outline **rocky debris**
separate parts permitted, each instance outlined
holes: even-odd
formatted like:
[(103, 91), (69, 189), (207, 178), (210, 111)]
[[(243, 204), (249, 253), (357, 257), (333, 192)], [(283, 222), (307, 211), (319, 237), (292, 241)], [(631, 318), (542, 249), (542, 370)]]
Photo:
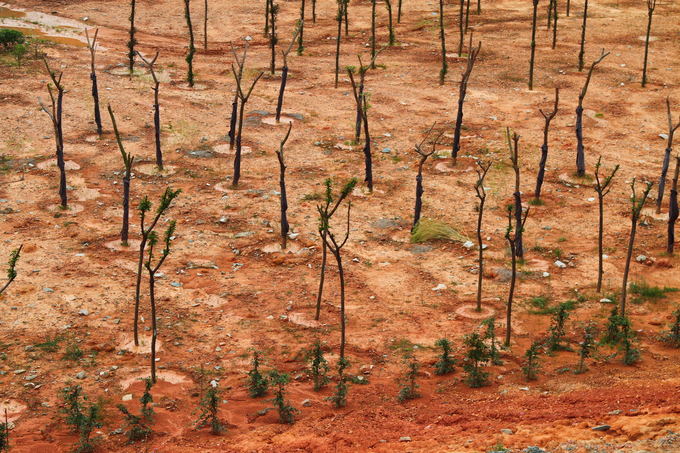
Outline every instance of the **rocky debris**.
[(567, 264), (559, 260), (558, 260), (554, 262), (554, 264), (555, 266), (561, 269), (563, 269), (567, 267)]
[(410, 436), (403, 436), (399, 438), (399, 442), (411, 442), (412, 440)]
[(127, 394), (122, 396), (122, 401), (131, 401), (133, 399), (133, 395), (131, 394)]
[(90, 314), (88, 310), (86, 309), (81, 309), (78, 314), (81, 316), (88, 316)]
[(445, 284), (441, 283), (436, 286), (437, 287), (432, 288), (432, 291), (439, 291), (444, 290), (448, 287)]
[(548, 453), (547, 451), (536, 446), (529, 446), (523, 450), (522, 449), (522, 453)]
[(310, 399), (307, 399), (303, 400), (302, 403), (301, 403), (303, 407), (311, 407), (312, 405), (312, 403)]
[(397, 219), (389, 218), (382, 218), (377, 220), (372, 223), (372, 227), (378, 229), (390, 229), (397, 228), (399, 227), (399, 223)]
[(603, 424), (605, 425), (599, 425), (592, 428), (593, 431), (600, 431), (602, 432), (607, 431), (612, 427), (609, 425)]
[(512, 435), (513, 433), (512, 429), (504, 428), (499, 431), (503, 434), (508, 435)]
[(432, 248), (434, 247), (427, 245), (416, 245), (410, 248), (411, 253), (416, 254), (421, 254), (429, 252), (434, 249)]
[(86, 375), (85, 371), (80, 371), (75, 375), (76, 379), (83, 380), (81, 379), (85, 379)]

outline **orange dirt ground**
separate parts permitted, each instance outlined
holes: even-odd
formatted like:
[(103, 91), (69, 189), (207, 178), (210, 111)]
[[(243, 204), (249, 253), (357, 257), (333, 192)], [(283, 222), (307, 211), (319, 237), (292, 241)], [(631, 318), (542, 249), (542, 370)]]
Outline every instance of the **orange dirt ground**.
[[(521, 371), (525, 349), (549, 329), (549, 315), (532, 314), (531, 298), (545, 295), (553, 305), (572, 298), (581, 300), (568, 322), (568, 336), (576, 349), (584, 321), (593, 320), (602, 328), (612, 306), (599, 300), (620, 291), (629, 227), (630, 179), (658, 181), (667, 128), (664, 98), (672, 97), (676, 117), (680, 114), (679, 5), (672, 1), (658, 1), (652, 32), (649, 86), (640, 88), (647, 11), (644, 1), (606, 0), (591, 2), (586, 52), (587, 65), (605, 48), (612, 53), (596, 70), (585, 102), (585, 138), (588, 175), (600, 154), (607, 168), (622, 165), (606, 205), (605, 295), (595, 293), (597, 205), (591, 179), (575, 180), (574, 108), (586, 74), (576, 70), (583, 1), (573, 0), (570, 18), (560, 0), (559, 43), (554, 51), (545, 25), (547, 2), (539, 2), (535, 91), (527, 91), (531, 1), (482, 0), (483, 13), (470, 16), (475, 41), (483, 41), (481, 56), (471, 77), (465, 110), (462, 155), (455, 168), (447, 158), (464, 58), (457, 58), (457, 2), (446, 2), (449, 73), (444, 87), (437, 84), (440, 61), (436, 0), (403, 0), (403, 22), (396, 26), (398, 45), (384, 51), (367, 77), (376, 190), (369, 195), (361, 184), (352, 196), (351, 237), (345, 250), (349, 372), (367, 377), (368, 385), (351, 385), (347, 408), (335, 409), (325, 400), (334, 385), (316, 394), (305, 374), (304, 352), (320, 337), (334, 368), (339, 345), (337, 267), (330, 263), (320, 326), (312, 323), (321, 257), (314, 194), (322, 192), (324, 178), (364, 177), (361, 146), (346, 146), (353, 138), (354, 102), (346, 73), (334, 90), (335, 1), (318, 0), (316, 25), (308, 8), (304, 55), (289, 55), (290, 76), (283, 111), (299, 115), (286, 148), (290, 224), (297, 235), (286, 254), (278, 251), (278, 164), (275, 153), (286, 126), (265, 124), (257, 111), (274, 112), (280, 77), (264, 74), (247, 106), (244, 142), (253, 152), (244, 155), (241, 185), (230, 189), (233, 155), (224, 152), (233, 92), (231, 44), (241, 50), (244, 37), (251, 36), (246, 77), (267, 70), (270, 52), (263, 34), (263, 2), (210, 0), (209, 51), (202, 51), (202, 0), (192, 2), (197, 41), (197, 88), (185, 87), (186, 30), (181, 0), (140, 0), (137, 7), (138, 49), (148, 56), (160, 50), (163, 145), (168, 172), (154, 172), (151, 78), (141, 65), (133, 78), (119, 75), (126, 56), (128, 1), (24, 0), (3, 6), (68, 18), (71, 29), (43, 16), (43, 33), (74, 38), (43, 46), (53, 66), (65, 72), (64, 132), (71, 211), (59, 212), (52, 125), (37, 103), (47, 98), (47, 76), (40, 61), (28, 58), (22, 66), (0, 64), (0, 207), (3, 256), (24, 243), (16, 280), (0, 299), (0, 401), (12, 421), (11, 452), (69, 452), (78, 439), (61, 420), (59, 389), (77, 382), (91, 398), (105, 401), (105, 426), (95, 432), (99, 451), (354, 452), (485, 452), (503, 446), (517, 452), (533, 444), (551, 452), (680, 452), (679, 352), (658, 341), (680, 299), (679, 292), (658, 300), (630, 304), (629, 311), (642, 354), (640, 363), (627, 367), (606, 348), (587, 361), (588, 372), (576, 376), (577, 353), (567, 351), (543, 357), (539, 380), (526, 383)], [(525, 234), (526, 258), (520, 269), (511, 349), (503, 352), (503, 365), (489, 367), (491, 385), (477, 390), (466, 387), (460, 362), (452, 376), (434, 376), (435, 340), (448, 336), (462, 360), (462, 338), (480, 325), (467, 307), (475, 301), (477, 252), (456, 241), (435, 241), (417, 247), (409, 241), (417, 163), (414, 147), (434, 120), (449, 133), (438, 157), (424, 165), (424, 216), (444, 221), (475, 241), (474, 156), (495, 162), (487, 179), (485, 307), (498, 316), (501, 337), (508, 289), (505, 205), (511, 200), (513, 177), (503, 133), (507, 125), (519, 133), (524, 202), (533, 191), (544, 122), (538, 109), (551, 109), (554, 86), (561, 87), (560, 111), (553, 123), (543, 206), (532, 206)], [(115, 111), (126, 149), (136, 157), (132, 190), (132, 207), (146, 194), (155, 202), (167, 186), (184, 190), (166, 217), (177, 220), (176, 240), (158, 282), (160, 380), (152, 392), (157, 405), (151, 440), (127, 446), (122, 417), (114, 407), (129, 393), (135, 413), (149, 367), (148, 337), (137, 351), (131, 345), (136, 254), (119, 246), (122, 165), (105, 108), (109, 103)], [(679, 288), (678, 257), (665, 256), (667, 204), (660, 216), (647, 209), (634, 249), (631, 280)], [(252, 349), (263, 351), (266, 366), (291, 373), (288, 398), (300, 412), (293, 426), (279, 424), (274, 411), (258, 416), (272, 398), (249, 399), (244, 385)], [(228, 432), (220, 437), (195, 428), (203, 368), (206, 380), (219, 379)], [(370, 1), (351, 0), (349, 38), (342, 38), (342, 65), (355, 65), (357, 53), (367, 54), (370, 31)], [(98, 74), (105, 134), (97, 139), (92, 116), (88, 54), (79, 27), (99, 28)], [(396, 401), (405, 351), (414, 345), (422, 367), (418, 382), (422, 397), (402, 404)], [(287, 46), (301, 2), (280, 0), (280, 47)], [(78, 362), (62, 359), (67, 344), (76, 342), (86, 355)], [(385, 6), (378, 3), (378, 42), (387, 41)], [(55, 353), (34, 346), (56, 336), (62, 339)], [(149, 336), (150, 314), (144, 296), (142, 334)], [(136, 209), (131, 212), (131, 237), (139, 237)], [(591, 430), (600, 423), (612, 426), (607, 432)], [(567, 268), (553, 265), (559, 253)]]

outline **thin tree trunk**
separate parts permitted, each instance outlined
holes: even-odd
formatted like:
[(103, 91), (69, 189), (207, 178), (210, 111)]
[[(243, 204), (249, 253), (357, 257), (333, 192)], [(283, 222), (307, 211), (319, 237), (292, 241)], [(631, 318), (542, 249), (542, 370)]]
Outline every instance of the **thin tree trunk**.
[(521, 193), (519, 190), (519, 175), (517, 175), (517, 188), (514, 194), (515, 216), (517, 228), (515, 242), (515, 246), (516, 250), (515, 254), (517, 258), (523, 259), (523, 232), (521, 227), (522, 219), (522, 208)]
[(92, 95), (94, 103), (94, 116), (97, 129), (97, 134), (101, 136), (102, 134), (102, 122), (100, 110), (98, 90), (97, 76), (93, 68), (90, 76), (92, 83)]
[(130, 185), (130, 179), (131, 177), (130, 172), (126, 171), (123, 180), (123, 219), (121, 233), (121, 241), (122, 245), (127, 246), (129, 237), (129, 207)]
[[(484, 270), (483, 265), (483, 246), (482, 227), (483, 215), (485, 203), (485, 198), (481, 198), (479, 207), (477, 223), (478, 256), (479, 264), (479, 269), (477, 285), (477, 303), (476, 310), (481, 312), (482, 291), (483, 275)], [(483, 186), (481, 190), (484, 190)]]
[[(356, 118), (355, 123), (355, 143), (359, 143), (361, 135), (361, 131), (363, 120), (363, 110), (361, 104), (357, 104)], [(359, 99), (363, 99), (364, 87), (364, 78), (362, 73), (358, 91), (359, 95)]]
[(208, 0), (204, 0), (204, 25), (203, 29), (204, 33), (204, 51), (208, 51), (208, 34), (207, 30), (208, 24)]
[(364, 136), (365, 142), (363, 150), (365, 159), (365, 181), (367, 185), (369, 192), (373, 192), (373, 178), (372, 165), (371, 142), (371, 137), (369, 132), (369, 128), (367, 114), (367, 103), (365, 97), (363, 99), (363, 114), (364, 132)]
[(397, 23), (399, 24), (401, 23), (402, 7), (402, 0), (398, 0)]
[(445, 30), (444, 23), (444, 0), (439, 0), (439, 19), (440, 35), (442, 59), (442, 67), (440, 71), (439, 84), (444, 85), (445, 77), (448, 71), (447, 59), (446, 54)]
[(155, 137), (156, 159), (156, 163), (159, 171), (163, 171), (163, 158), (161, 144), (161, 129), (160, 116), (159, 93), (159, 83), (156, 83), (154, 90), (154, 121)]
[(298, 55), (302, 55), (304, 48), (304, 33), (305, 11), (305, 0), (301, 0), (300, 22), (300, 26), (298, 40), (298, 47), (297, 51)]
[(320, 275), (319, 289), (318, 289), (316, 305), (315, 320), (318, 321), (320, 317), (320, 311), (323, 292), (325, 277), (325, 272), (327, 261), (327, 256), (326, 231), (320, 231), (320, 235), (322, 239), (322, 259)]
[(315, 25), (316, 22), (316, 0), (312, 0), (312, 20)]
[(603, 237), (604, 209), (604, 202), (602, 194), (598, 194), (599, 210), (599, 216), (598, 239), (598, 271), (597, 292), (600, 293), (601, 292), (603, 276)]
[(234, 168), (232, 182), (233, 186), (237, 186), (240, 178), (240, 166), (241, 162), (242, 142), (242, 133), (244, 117), (244, 110), (245, 104), (243, 100), (241, 100), (236, 140), (236, 149), (234, 163)]
[(282, 69), (282, 75), (281, 82), (276, 111), (276, 123), (280, 122), (280, 120), (285, 90), (287, 81), (288, 70), (288, 66), (286, 64)]
[(581, 177), (585, 176), (586, 167), (585, 166), (585, 161), (583, 139), (583, 124), (582, 120), (583, 112), (583, 108), (580, 102), (576, 109), (576, 120), (575, 127), (577, 142), (576, 164), (577, 170), (577, 176)]
[(456, 165), (457, 158), (460, 148), (460, 139), (462, 127), (463, 115), (463, 107), (466, 94), (466, 83), (462, 83), (461, 85), (458, 102), (458, 108), (455, 126), (454, 131), (454, 135), (452, 149), (452, 157), (453, 165)]
[(627, 284), (629, 275), (632, 256), (633, 251), (638, 219), (636, 215), (632, 217), (630, 237), (627, 250), (625, 266), (623, 276), (623, 282), (622, 287), (621, 300), (620, 315), (625, 317), (626, 302), (627, 296), (628, 284)]
[(671, 255), (674, 253), (675, 231), (675, 224), (679, 216), (678, 197), (678, 181), (680, 170), (680, 157), (676, 157), (676, 161), (675, 172), (673, 180), (672, 187), (670, 192), (669, 207), (668, 234), (667, 253)]
[(544, 141), (541, 147), (541, 157), (539, 165), (539, 169), (536, 182), (536, 186), (534, 194), (534, 199), (538, 201), (540, 198), (545, 172), (545, 168), (547, 161), (548, 153), (548, 149), (547, 134), (544, 134)]
[(570, 0), (567, 0), (566, 3), (566, 16), (569, 17), (570, 15)]
[(186, 61), (188, 65), (187, 80), (189, 87), (194, 88), (193, 58), (195, 53), (194, 35), (191, 17), (190, 4), (190, 0), (184, 0), (185, 4), (185, 17), (188, 29), (189, 35), (189, 45), (188, 52), (186, 57)]
[(552, 49), (556, 48), (557, 37), (558, 25), (558, 0), (553, 0), (553, 24), (552, 45)]
[(666, 179), (668, 171), (670, 164), (670, 160), (672, 151), (672, 147), (667, 147), (665, 150), (661, 174), (659, 181), (658, 192), (656, 203), (656, 212), (657, 214), (661, 212), (662, 203), (664, 195)]
[(648, 11), (648, 20), (646, 33), (645, 46), (642, 82), (642, 87), (645, 87), (647, 82), (648, 53), (649, 47), (649, 42), (652, 24), (653, 8), (649, 8)]
[(58, 87), (58, 91), (56, 113), (56, 130), (58, 143), (57, 148), (57, 163), (60, 173), (60, 178), (59, 191), (62, 209), (66, 209), (68, 205), (66, 175), (64, 155), (64, 148), (62, 120), (63, 104), (63, 88)]
[(340, 361), (344, 360), (345, 356), (346, 332), (345, 307), (345, 285), (344, 272), (341, 255), (341, 253), (338, 249), (337, 253), (334, 253), (338, 267), (340, 286), (340, 323), (341, 331), (340, 354)]
[(459, 17), (459, 36), (458, 57), (462, 57), (464, 42), (464, 14), (465, 0), (460, 0)]
[(340, 2), (339, 4), (338, 9), (338, 14), (336, 18), (337, 22), (337, 31), (335, 65), (335, 88), (338, 88), (339, 77), (340, 65), (340, 48), (342, 29), (342, 21), (344, 13), (344, 8)]
[(150, 301), (151, 309), (152, 327), (151, 350), (151, 375), (152, 383), (156, 384), (156, 352), (157, 330), (156, 308), (155, 299), (155, 283), (154, 274), (153, 270), (149, 269), (150, 276), (149, 277), (149, 283)]
[(287, 247), (287, 237), (290, 227), (287, 218), (287, 211), (288, 207), (286, 190), (285, 175), (286, 168), (283, 155), (279, 153), (280, 173), (279, 181), (280, 187), (280, 217), (281, 229), (280, 233), (281, 237), (281, 246), (284, 251)]
[(423, 180), (422, 174), (423, 164), (425, 163), (425, 159), (421, 158), (419, 163), (418, 172), (416, 178), (416, 194), (415, 199), (414, 218), (412, 227), (410, 232), (414, 231), (420, 219), (422, 207), (422, 196), (424, 192), (422, 180)]
[(235, 141), (236, 129), (238, 114), (238, 90), (237, 90), (232, 103), (232, 109), (230, 121), (230, 127), (228, 135), (229, 137), (229, 146), (230, 150), (234, 150)]
[(469, 27), (469, 22), (470, 4), (471, 0), (466, 0), (465, 22), (464, 32), (467, 34)]
[(533, 10), (532, 23), (531, 46), (530, 66), (529, 75), (529, 90), (533, 90), (534, 69), (535, 59), (536, 36), (537, 14), (538, 0), (533, 0)]
[[(511, 280), (509, 293), (508, 298), (506, 314), (506, 325), (505, 346), (508, 347), (510, 346), (511, 336), (511, 329), (512, 307), (513, 301), (516, 282), (516, 262), (517, 256), (515, 250), (516, 249), (515, 244), (511, 243), (511, 257), (512, 261), (511, 268)], [(520, 213), (521, 216), (521, 210)]]
[(142, 230), (142, 234), (139, 251), (139, 255), (136, 280), (135, 296), (134, 319), (133, 325), (134, 341), (135, 346), (139, 346), (138, 326), (139, 322), (139, 312), (141, 292), (141, 284), (143, 265), (144, 252), (148, 235)]
[(135, 46), (136, 42), (135, 35), (135, 18), (136, 0), (131, 0), (130, 4), (131, 10), (129, 19), (130, 23), (129, 33), (128, 50), (128, 68), (130, 76), (132, 75), (134, 70), (135, 56)]
[(585, 0), (584, 6), (582, 27), (579, 56), (578, 68), (579, 72), (583, 70), (584, 65), (585, 47), (586, 28), (587, 24), (587, 20), (588, 0)]
[(376, 0), (371, 0), (371, 38), (370, 42), (371, 50), (371, 69), (375, 69), (376, 45)]

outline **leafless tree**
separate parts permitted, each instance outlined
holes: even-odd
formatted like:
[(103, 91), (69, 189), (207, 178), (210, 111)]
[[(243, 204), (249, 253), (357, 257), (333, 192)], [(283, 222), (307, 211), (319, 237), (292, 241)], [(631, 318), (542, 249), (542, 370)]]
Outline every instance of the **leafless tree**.
[(676, 159), (676, 165), (669, 198), (669, 208), (668, 231), (667, 253), (671, 256), (674, 252), (675, 232), (675, 224), (679, 216), (678, 199), (678, 180), (680, 173), (680, 155), (674, 159)]
[(531, 44), (530, 64), (529, 75), (529, 80), (528, 87), (529, 85), (529, 90), (533, 90), (534, 67), (535, 59), (536, 36), (537, 14), (537, 9), (539, 0), (533, 0), (533, 12), (532, 21)]
[(544, 118), (545, 122), (543, 132), (543, 143), (541, 147), (541, 156), (534, 195), (534, 199), (536, 203), (540, 202), (541, 189), (544, 181), (545, 167), (546, 166), (549, 148), (549, 130), (551, 122), (558, 112), (559, 98), (559, 88), (555, 88), (555, 98), (553, 111), (549, 113), (544, 112), (542, 109), (538, 109)]
[(272, 0), (269, 8), (270, 18), (270, 31), (269, 35), (271, 52), (270, 71), (272, 75), (275, 73), (276, 59), (276, 46), (278, 42), (278, 37), (276, 24), (279, 10), (279, 5), (275, 4), (273, 0)]
[(667, 145), (665, 150), (660, 179), (659, 178), (658, 194), (656, 202), (656, 210), (657, 214), (661, 212), (661, 208), (664, 195), (666, 179), (673, 147), (674, 134), (679, 127), (680, 129), (680, 118), (677, 124), (673, 124), (670, 100), (671, 99), (667, 97), (666, 101), (668, 124)]
[(582, 27), (580, 43), (580, 49), (578, 59), (578, 68), (579, 72), (583, 70), (584, 66), (585, 46), (586, 35), (586, 31), (588, 12), (588, 0), (585, 0), (584, 5)]
[(459, 15), (459, 40), (458, 53), (458, 57), (462, 57), (463, 48), (464, 44), (464, 18), (465, 0), (460, 0)]
[(460, 142), (463, 119), (463, 108), (467, 91), (468, 82), (480, 51), (481, 51), (481, 42), (479, 42), (478, 46), (474, 48), (470, 47), (470, 51), (468, 55), (466, 68), (462, 75), (461, 82), (459, 86), (459, 90), (458, 107), (456, 121), (454, 129), (454, 134), (452, 148), (452, 162), (455, 166), (460, 146)]
[(434, 123), (426, 133), (425, 136), (421, 142), (415, 146), (415, 151), (420, 157), (418, 165), (418, 171), (416, 177), (416, 187), (415, 200), (414, 217), (411, 231), (414, 231), (421, 217), (422, 205), (422, 196), (424, 193), (422, 171), (423, 173), (423, 167), (427, 160), (436, 150), (439, 141), (444, 132), (440, 132), (434, 139), (431, 144), (432, 146), (429, 152), (424, 151), (423, 147), (437, 123)]
[(483, 229), (482, 226), (485, 203), (487, 196), (486, 189), (484, 186), (485, 179), (488, 172), (491, 167), (492, 163), (490, 162), (485, 163), (478, 159), (477, 164), (479, 168), (477, 169), (478, 179), (474, 186), (477, 198), (479, 199), (477, 223), (478, 258), (479, 266), (477, 288), (477, 303), (476, 310), (481, 312), (482, 288), (484, 267), (483, 258), (483, 253), (484, 247), (482, 233)]
[(643, 67), (642, 83), (642, 87), (646, 87), (647, 79), (648, 55), (650, 35), (651, 31), (653, 14), (656, 6), (656, 0), (647, 0), (648, 18), (645, 41), (645, 47)]
[(159, 92), (160, 82), (155, 71), (154, 66), (160, 53), (157, 51), (154, 57), (150, 60), (145, 59), (138, 51), (138, 54), (140, 58), (149, 69), (154, 83), (153, 92), (154, 90), (154, 132), (155, 142), (156, 164), (160, 172), (163, 170), (163, 159), (161, 143), (160, 105), (159, 104)]
[(604, 197), (610, 192), (612, 180), (620, 167), (617, 164), (609, 175), (600, 175), (601, 161), (601, 156), (597, 160), (595, 175), (596, 184), (595, 184), (594, 188), (598, 196), (598, 211), (599, 215), (598, 238), (598, 269), (597, 292), (601, 292), (603, 275), (603, 247), (604, 225)]
[(130, 0), (130, 13), (129, 20), (130, 24), (129, 31), (129, 40), (127, 44), (128, 50), (128, 68), (130, 76), (132, 76), (134, 70), (135, 50), (135, 46), (137, 43), (135, 36), (136, 31), (135, 27), (136, 9), (136, 0)]
[(635, 188), (636, 180), (634, 177), (631, 183), (631, 228), (623, 277), (620, 306), (620, 315), (625, 317), (626, 311), (626, 304), (628, 284), (628, 280), (637, 227), (641, 214), (642, 210), (653, 185), (653, 182), (646, 182), (646, 186), (640, 197), (637, 193)]
[(299, 33), (297, 33), (298, 43), (297, 54), (302, 55), (304, 48), (304, 33), (305, 11), (305, 0), (301, 0), (300, 18), (298, 24)]
[[(51, 86), (48, 82), (47, 87), (51, 103), (50, 110), (39, 100), (40, 105), (42, 110), (48, 115), (52, 122), (55, 135), (56, 154), (57, 164), (60, 174), (59, 192), (62, 210), (68, 208), (66, 176), (64, 156), (64, 148), (62, 120), (64, 88), (61, 82), (63, 76), (63, 72), (51, 71), (46, 57), (42, 57), (48, 74), (52, 82)], [(53, 91), (52, 84), (56, 92), (56, 97)]]
[(524, 230), (522, 222), (522, 206), (520, 184), (519, 148), (519, 142), (520, 136), (514, 133), (511, 136), (509, 128), (506, 131), (507, 140), (510, 152), (510, 158), (515, 175), (514, 194), (513, 192), (515, 219), (515, 234), (513, 242), (516, 248), (515, 253), (518, 258), (523, 258), (523, 234)]
[[(512, 308), (516, 284), (517, 260), (518, 256), (516, 252), (518, 243), (518, 238), (521, 238), (521, 234), (523, 230), (529, 213), (529, 209), (526, 210), (523, 216), (520, 210), (519, 221), (515, 223), (517, 227), (513, 228), (513, 213), (515, 209), (512, 205), (508, 205), (508, 225), (505, 236), (510, 247), (511, 255), (511, 279), (506, 312), (506, 325), (505, 346), (509, 348), (511, 337), (511, 328)], [(516, 212), (514, 216), (517, 217)]]
[(444, 13), (444, 0), (439, 0), (439, 23), (440, 37), (442, 60), (442, 67), (440, 71), (439, 77), (439, 81), (440, 85), (444, 85), (445, 77), (448, 71), (448, 67), (446, 53), (445, 27), (444, 24), (445, 20)]
[(116, 140), (124, 163), (123, 186), (123, 219), (121, 233), (121, 244), (128, 247), (129, 231), (129, 206), (130, 192), (131, 172), (134, 160), (134, 158), (130, 153), (125, 151), (119, 132), (113, 111), (110, 105), (108, 105), (108, 110), (113, 127)]
[(208, 51), (208, 30), (207, 32), (208, 26), (208, 10), (209, 6), (208, 4), (208, 0), (204, 0), (204, 20), (203, 24), (204, 44), (204, 51)]
[(97, 133), (101, 136), (102, 132), (102, 123), (99, 102), (98, 88), (95, 61), (95, 57), (97, 45), (98, 29), (96, 29), (92, 41), (90, 38), (87, 28), (85, 31), (88, 48), (91, 57), (90, 62), (90, 66), (91, 70), (90, 74), (90, 78), (92, 82), (92, 91), (91, 89), (94, 105), (94, 117), (97, 129)]
[[(353, 90), (355, 101), (361, 109), (362, 117), (362, 121), (364, 128), (364, 148), (363, 148), (365, 167), (365, 177), (364, 179), (370, 192), (373, 192), (373, 181), (371, 143), (371, 138), (369, 130), (367, 111), (368, 111), (368, 106), (367, 97), (365, 91), (359, 94), (359, 89), (354, 76), (354, 68), (347, 68), (347, 70)], [(360, 70), (364, 70), (364, 66), (359, 55), (359, 64)]]
[(194, 87), (194, 83), (193, 60), (196, 49), (195, 50), (194, 38), (194, 34), (191, 17), (190, 4), (190, 0), (183, 0), (185, 5), (184, 11), (186, 23), (188, 30), (188, 36), (189, 40), (188, 47), (188, 52), (185, 59), (188, 65), (187, 80), (189, 87)]
[(281, 82), (277, 104), (276, 115), (276, 122), (278, 123), (280, 119), (283, 102), (284, 94), (286, 86), (289, 68), (287, 59), (288, 55), (292, 49), (298, 35), (302, 30), (302, 21), (298, 21), (298, 25), (297, 25), (292, 38), (291, 42), (289, 46), (285, 51), (281, 51), (283, 59), (283, 63), (282, 72)]
[(287, 238), (289, 230), (289, 224), (287, 218), (287, 211), (288, 207), (285, 177), (286, 167), (284, 159), (284, 147), (290, 135), (292, 127), (292, 123), (289, 123), (289, 128), (284, 138), (280, 144), (279, 150), (276, 152), (279, 164), (280, 172), (279, 176), (280, 192), (280, 208), (281, 216), (280, 214), (281, 232), (281, 247), (283, 251), (287, 248)]

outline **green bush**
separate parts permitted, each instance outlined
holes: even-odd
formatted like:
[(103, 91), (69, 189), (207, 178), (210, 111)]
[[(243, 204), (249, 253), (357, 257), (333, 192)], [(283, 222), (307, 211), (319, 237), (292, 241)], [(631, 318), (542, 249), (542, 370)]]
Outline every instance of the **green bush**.
[(5, 51), (10, 49), (19, 44), (23, 44), (25, 41), (25, 37), (22, 32), (16, 30), (4, 28), (0, 28), (0, 45)]

